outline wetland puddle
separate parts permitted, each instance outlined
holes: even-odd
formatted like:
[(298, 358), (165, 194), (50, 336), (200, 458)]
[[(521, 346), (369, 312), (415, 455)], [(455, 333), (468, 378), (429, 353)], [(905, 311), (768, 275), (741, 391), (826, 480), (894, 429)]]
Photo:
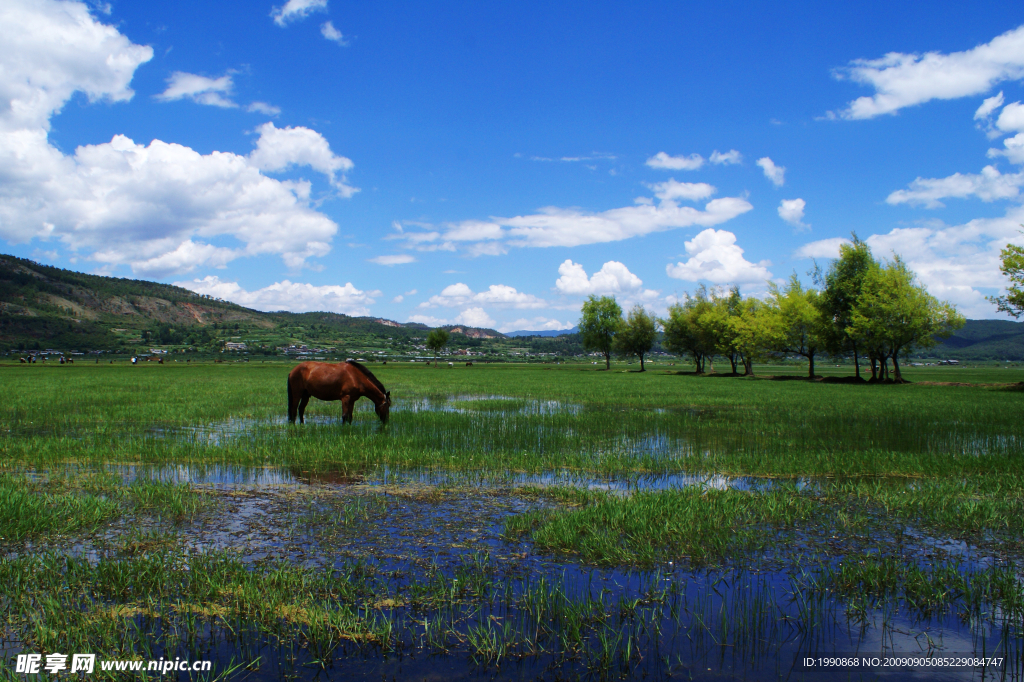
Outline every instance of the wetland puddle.
[[(353, 595), (328, 606), (387, 629), (387, 641), (330, 636), (288, 615), (278, 627), (296, 634), (279, 639), (243, 621), (211, 619), (198, 653), (179, 637), (165, 638), (180, 617), (170, 613), (158, 622), (139, 615), (132, 621), (159, 642), (153, 656), (213, 659), (215, 673), (241, 657), (260, 664), (233, 677), (246, 680), (396, 677), (491, 680), (605, 678), (658, 679), (835, 680), (836, 670), (805, 665), (805, 659), (894, 657), (942, 660), (983, 652), (1006, 661), (999, 666), (934, 669), (927, 664), (839, 671), (855, 679), (1022, 680), (1021, 629), (989, 614), (967, 617), (957, 608), (920, 609), (901, 599), (886, 604), (834, 589), (819, 576), (889, 538), (849, 539), (838, 545), (827, 529), (779, 537), (744, 569), (728, 564), (704, 570), (673, 561), (641, 570), (587, 566), (570, 557), (537, 553), (529, 541), (514, 541), (502, 536), (504, 519), (551, 504), (505, 490), (448, 489), (419, 483), (376, 485), (358, 482), (309, 485), (282, 477), (272, 485), (251, 472), (234, 477), (232, 487), (207, 486), (214, 506), (180, 523), (148, 517), (127, 518), (73, 544), (26, 544), (19, 553), (54, 551), (86, 557), (90, 564), (129, 562), (165, 548), (175, 557), (197, 557), (210, 554), (238, 557), (251, 572), (277, 574), (286, 565), (334, 576), (354, 590)], [(922, 536), (904, 554), (927, 550), (944, 562), (963, 550)], [(167, 582), (187, 581), (190, 575), (169, 562)], [(178, 478), (192, 480), (192, 472), (178, 470)], [(800, 557), (818, 557), (802, 569)], [(233, 635), (217, 634), (231, 624)]]

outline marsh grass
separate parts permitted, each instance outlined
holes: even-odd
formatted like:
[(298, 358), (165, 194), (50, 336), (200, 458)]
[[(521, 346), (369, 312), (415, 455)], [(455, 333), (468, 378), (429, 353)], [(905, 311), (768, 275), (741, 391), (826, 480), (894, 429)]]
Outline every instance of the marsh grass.
[[(121, 518), (120, 536), (85, 553), (23, 551), (0, 558), (0, 603), (7, 641), (36, 651), (97, 650), (111, 657), (219, 656), (225, 671), (241, 661), (276, 660), (286, 674), (397, 653), (466, 654), (478, 665), (496, 667), (536, 660), (542, 671), (597, 677), (664, 676), (702, 664), (777, 667), (802, 647), (827, 648), (862, 636), (876, 614), (891, 638), (898, 609), (922, 620), (953, 614), (973, 638), (999, 630), (1002, 645), (1020, 653), (1021, 586), (1013, 556), (991, 568), (907, 554), (906, 526), (987, 542), (993, 553), (1021, 544), (1024, 392), (997, 386), (868, 386), (696, 376), (663, 371), (606, 373), (579, 366), (474, 367), (470, 372), (387, 366), (372, 368), (396, 399), (388, 427), (379, 426), (367, 401), (360, 401), (353, 426), (341, 426), (339, 405), (313, 401), (310, 424), (296, 428), (283, 424), (285, 365), (0, 368), (10, 397), (0, 408), (0, 534), (8, 541), (85, 534)], [(197, 471), (204, 467), (277, 469), (314, 483), (287, 518), (312, 552), (336, 552), (369, 536), (407, 537), (412, 557), (333, 558), (314, 567), (188, 545), (188, 532), (233, 499), (162, 478), (165, 472)], [(427, 536), (439, 526), (409, 521), (422, 513), (469, 514), (472, 505), (500, 505), (496, 491), (516, 497), (525, 513), (504, 512), (501, 560), (470, 545), (440, 560)], [(588, 489), (586, 482), (684, 473), (708, 481), (743, 475), (766, 479), (749, 491), (704, 486), (620, 494)], [(518, 486), (520, 476), (578, 475), (581, 486)], [(972, 370), (958, 378), (1006, 382), (1009, 372)], [(356, 481), (375, 481), (379, 489), (341, 495), (334, 488)], [(389, 485), (422, 474), (435, 477), (430, 485)], [(933, 381), (954, 376), (934, 370), (919, 376)]]
[(697, 486), (683, 489), (638, 493), (628, 496), (592, 495), (583, 507), (565, 510), (539, 510), (511, 518), (505, 523), (505, 533), (512, 537), (527, 535), (541, 549), (554, 552), (574, 554), (591, 563), (648, 566), (671, 559), (686, 559), (698, 566), (721, 560), (730, 554), (763, 546), (773, 538), (774, 530), (806, 520), (820, 511), (814, 501), (792, 489), (778, 489), (762, 493), (708, 489)]
[(193, 489), (191, 485), (140, 479), (126, 484), (117, 476), (108, 472), (87, 472), (77, 474), (48, 476), (44, 478), (0, 473), (0, 538), (13, 543), (31, 537), (50, 535), (68, 535), (93, 531), (109, 521), (128, 513), (147, 513), (178, 522), (191, 517), (212, 503), (210, 497)]

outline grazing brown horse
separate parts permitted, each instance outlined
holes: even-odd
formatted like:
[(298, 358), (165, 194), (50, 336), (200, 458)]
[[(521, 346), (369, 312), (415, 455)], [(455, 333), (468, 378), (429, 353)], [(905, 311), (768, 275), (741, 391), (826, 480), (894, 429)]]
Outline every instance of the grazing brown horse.
[(342, 400), (343, 423), (352, 423), (354, 403), (361, 397), (367, 397), (374, 402), (376, 413), (383, 423), (387, 423), (391, 401), (390, 393), (370, 371), (358, 362), (349, 360), (341, 363), (304, 362), (293, 369), (289, 374), (287, 384), (289, 422), (294, 424), (297, 414), (300, 423), (304, 423), (304, 411), (311, 396), (326, 401)]

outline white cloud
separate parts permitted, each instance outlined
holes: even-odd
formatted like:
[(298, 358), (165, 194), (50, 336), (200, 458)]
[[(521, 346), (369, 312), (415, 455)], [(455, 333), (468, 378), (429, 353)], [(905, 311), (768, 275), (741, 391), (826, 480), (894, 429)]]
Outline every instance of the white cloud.
[(1013, 137), (1008, 138), (1004, 140), (1004, 150), (994, 149), (988, 149), (988, 155), (991, 159), (1000, 156), (1005, 156), (1011, 163), (1020, 164), (1024, 164), (1024, 133), (1019, 133)]
[[(591, 213), (578, 209), (546, 208), (537, 214), (505, 218), (494, 217), (487, 221), (472, 220), (445, 225), (443, 233), (433, 229), (422, 232), (404, 231), (388, 235), (386, 239), (404, 241), (408, 247), (423, 251), (456, 250), (458, 243), (477, 242), (466, 248), (471, 255), (506, 253), (506, 246), (526, 247), (574, 246), (618, 241), (670, 229), (695, 225), (709, 227), (723, 223), (752, 209), (752, 205), (740, 197), (726, 197), (708, 202), (703, 211), (692, 207), (679, 207), (674, 199), (662, 198), (658, 206), (652, 201), (638, 200), (638, 205)], [(670, 182), (655, 186), (663, 194), (700, 196), (714, 190), (710, 185)]]
[(302, 166), (307, 165), (327, 176), (342, 196), (349, 197), (359, 190), (345, 184), (344, 172), (354, 167), (352, 161), (346, 157), (334, 155), (327, 141), (321, 134), (308, 128), (298, 126), (294, 127), (276, 128), (272, 122), (268, 122), (256, 128), (260, 135), (256, 148), (249, 155), (250, 163), (261, 170), (271, 172), (282, 171), (292, 166)]
[(450, 324), (449, 320), (426, 315), (417, 314), (415, 315), (411, 315), (407, 318), (407, 322), (411, 322), (423, 324), (432, 327), (437, 327)]
[(281, 109), (279, 107), (263, 102), (255, 101), (246, 106), (246, 111), (254, 113), (259, 113), (270, 116), (275, 117), (281, 113)]
[(507, 308), (542, 308), (548, 305), (546, 301), (535, 296), (520, 292), (511, 286), (503, 285), (491, 285), (488, 290), (477, 293), (473, 292), (467, 284), (457, 283), (447, 287), (438, 295), (433, 296), (418, 306), (422, 308), (443, 307), (460, 307), (473, 304), (495, 306)]
[(115, 28), (95, 21), (83, 3), (49, 0), (4, 0), (0, 6), (0, 124), (4, 131), (23, 130), (48, 130), (51, 115), (59, 111), (75, 91), (83, 92), (92, 101), (122, 102), (130, 100), (134, 94), (129, 85), (136, 68), (153, 57), (152, 47), (133, 44)]
[(481, 307), (473, 307), (463, 311), (454, 319), (455, 323), (473, 327), (492, 328), (497, 324)]
[(396, 295), (392, 300), (393, 303), (399, 303), (403, 302), (405, 296), (401, 295)]
[(849, 239), (841, 237), (835, 237), (811, 242), (802, 246), (795, 252), (794, 256), (798, 258), (838, 258), (841, 244), (852, 244)]
[(232, 77), (230, 72), (218, 78), (211, 78), (179, 71), (175, 71), (167, 80), (167, 88), (163, 93), (153, 96), (160, 101), (168, 102), (187, 98), (197, 103), (225, 108), (233, 108), (239, 106), (229, 98), (233, 85)]
[(778, 214), (782, 219), (801, 230), (810, 229), (810, 226), (803, 223), (802, 221), (804, 214), (806, 203), (802, 198), (788, 200), (782, 200), (778, 209)]
[[(124, 263), (149, 276), (189, 271), (200, 265), (216, 267), (241, 256), (277, 253), (291, 269), (301, 267), (308, 258), (326, 255), (338, 225), (309, 206), (309, 183), (279, 181), (263, 176), (251, 158), (224, 151), (203, 155), (185, 146), (154, 140), (145, 147), (120, 134), (107, 143), (82, 146), (67, 156), (48, 141), (49, 120), (77, 90), (86, 93), (91, 100), (125, 101), (133, 97), (129, 85), (135, 68), (152, 57), (151, 48), (134, 45), (112, 27), (97, 22), (82, 3), (49, 0), (9, 1), (0, 4), (0, 237), (12, 243), (59, 239), (74, 254), (103, 264), (107, 270)], [(275, 158), (324, 166), (315, 159), (280, 153)], [(325, 158), (334, 158), (333, 177), (352, 163), (328, 153)], [(273, 148), (261, 136), (257, 147)]]
[(1024, 26), (1020, 26), (970, 50), (946, 54), (934, 51), (923, 54), (890, 53), (876, 60), (854, 60), (848, 68), (837, 70), (836, 75), (873, 87), (877, 94), (856, 99), (839, 115), (849, 119), (865, 119), (896, 112), (902, 108), (919, 104), (935, 99), (952, 99), (981, 94), (989, 90), (998, 82), (1024, 79)]
[(1019, 225), (1024, 222), (1024, 207), (1014, 205), (1003, 218), (977, 219), (962, 225), (948, 226), (937, 224), (933, 226), (895, 229), (886, 234), (869, 236), (866, 241), (876, 256), (891, 257), (892, 252), (901, 255), (931, 293), (941, 299), (947, 299), (958, 305), (968, 317), (990, 318), (997, 315), (994, 306), (985, 300), (984, 295), (999, 292), (1008, 282), (1000, 271), (1000, 251), (1008, 243), (1024, 244)]
[(685, 262), (667, 266), (666, 271), (670, 277), (693, 282), (704, 280), (717, 284), (762, 283), (772, 278), (772, 274), (766, 269), (771, 263), (765, 259), (756, 264), (747, 261), (743, 256), (744, 251), (736, 243), (736, 236), (731, 231), (707, 229), (697, 235), (693, 240), (685, 242), (686, 251), (691, 257)]
[(714, 150), (710, 157), (711, 164), (725, 165), (738, 164), (742, 162), (742, 154), (734, 149), (722, 154), (716, 150)]
[(696, 170), (703, 166), (704, 160), (702, 156), (695, 153), (688, 156), (681, 156), (673, 157), (664, 152), (660, 152), (647, 160), (646, 165), (652, 168), (670, 170)]
[(571, 329), (576, 325), (571, 322), (562, 322), (556, 319), (552, 319), (544, 317), (528, 318), (521, 318), (511, 322), (505, 323), (498, 327), (498, 331), (505, 333), (513, 331), (558, 331)]
[(370, 307), (381, 292), (359, 290), (351, 284), (318, 286), (285, 280), (254, 291), (246, 291), (236, 282), (221, 281), (217, 276), (207, 276), (206, 278), (174, 283), (175, 285), (251, 308), (266, 311), (286, 310), (292, 312), (304, 312), (325, 311), (357, 316), (370, 315)]
[(1006, 132), (1020, 132), (1024, 131), (1024, 104), (1018, 101), (1006, 105), (1003, 109), (995, 123), (996, 127), (1001, 131)]
[(1019, 188), (1024, 182), (1024, 172), (1016, 174), (1002, 174), (993, 166), (986, 166), (980, 174), (966, 174), (956, 173), (945, 178), (917, 178), (910, 185), (910, 189), (894, 191), (886, 199), (887, 203), (894, 205), (905, 203), (913, 205), (922, 205), (927, 208), (937, 208), (945, 205), (939, 200), (947, 198), (964, 198), (975, 196), (987, 202), (999, 199), (1016, 198), (1019, 194)]
[(405, 254), (398, 254), (396, 255), (384, 255), (369, 259), (367, 260), (370, 262), (382, 265), (391, 266), (416, 262), (416, 260), (413, 256)]
[(689, 207), (680, 207), (671, 201), (663, 201), (657, 206), (639, 206), (619, 208), (594, 214), (572, 209), (549, 208), (539, 214), (516, 217), (500, 221), (507, 227), (511, 245), (536, 247), (559, 246), (570, 246), (617, 241), (668, 229), (693, 225), (707, 226), (721, 224), (753, 208), (745, 199), (729, 197), (710, 201), (702, 211)]
[[(995, 308), (984, 296), (1000, 292), (1008, 282), (1000, 271), (1000, 251), (1009, 243), (1024, 245), (1024, 238), (1019, 231), (1024, 219), (1024, 207), (1012, 206), (1003, 217), (972, 220), (962, 225), (948, 226), (937, 221), (927, 226), (894, 229), (887, 233), (872, 235), (865, 240), (876, 258), (890, 258), (895, 254), (900, 255), (934, 296), (955, 303), (968, 318), (991, 318), (997, 316)], [(840, 244), (850, 242), (844, 238), (832, 238), (808, 243), (796, 251), (795, 256), (806, 258), (834, 258), (838, 256)]]
[(283, 7), (274, 7), (270, 15), (278, 26), (284, 27), (289, 22), (303, 19), (314, 12), (323, 11), (327, 11), (328, 0), (288, 0)]
[(786, 168), (781, 166), (776, 166), (774, 162), (768, 157), (762, 157), (756, 161), (756, 165), (760, 166), (764, 173), (765, 177), (769, 179), (777, 188), (784, 184), (784, 175)]
[(680, 199), (694, 201), (708, 198), (716, 192), (716, 188), (706, 183), (688, 183), (678, 182), (670, 178), (667, 182), (647, 185), (655, 192), (655, 196), (662, 200), (673, 200)]
[(336, 29), (331, 21), (328, 21), (321, 25), (321, 33), (324, 38), (328, 40), (336, 43), (341, 46), (348, 46), (349, 43), (346, 41), (342, 33)]
[(985, 99), (975, 112), (974, 117), (975, 120), (981, 120), (989, 118), (995, 110), (1003, 105), (1004, 101), (1004, 94), (1001, 90), (997, 95)]
[(607, 261), (599, 271), (589, 278), (582, 265), (568, 259), (559, 266), (558, 272), (560, 276), (556, 282), (556, 289), (563, 294), (584, 296), (593, 294), (598, 295), (609, 295), (638, 292), (642, 286), (642, 280), (634, 274), (622, 263), (615, 261)]

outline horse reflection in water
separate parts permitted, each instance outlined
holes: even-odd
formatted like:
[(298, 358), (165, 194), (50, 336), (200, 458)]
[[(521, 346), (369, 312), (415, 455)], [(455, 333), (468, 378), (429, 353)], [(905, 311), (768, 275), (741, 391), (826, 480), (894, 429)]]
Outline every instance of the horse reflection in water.
[(361, 397), (368, 397), (375, 405), (375, 410), (382, 423), (387, 424), (391, 402), (391, 395), (369, 369), (357, 362), (350, 360), (342, 363), (303, 362), (289, 373), (287, 384), (289, 422), (294, 424), (297, 415), (300, 423), (304, 423), (304, 412), (311, 396), (326, 401), (342, 400), (343, 423), (352, 423), (354, 404)]

